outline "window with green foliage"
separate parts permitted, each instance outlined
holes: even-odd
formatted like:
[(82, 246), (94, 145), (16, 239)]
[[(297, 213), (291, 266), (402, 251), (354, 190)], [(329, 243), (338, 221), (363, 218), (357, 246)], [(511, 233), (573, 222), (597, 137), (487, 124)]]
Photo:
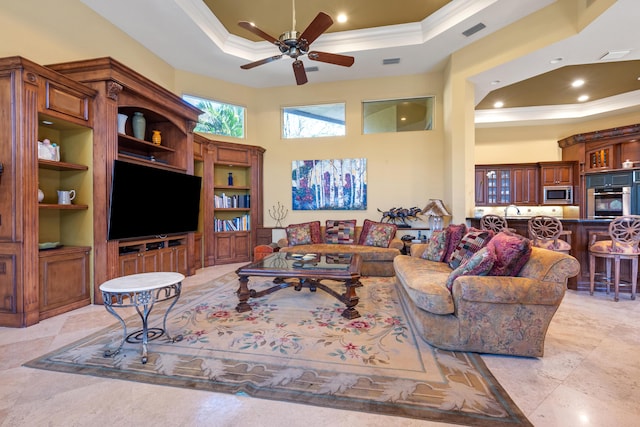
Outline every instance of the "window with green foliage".
[(245, 108), (240, 106), (233, 105), (188, 95), (183, 95), (184, 100), (203, 111), (205, 113), (200, 115), (198, 123), (194, 130), (197, 132), (209, 133), (238, 138), (244, 138), (245, 134), (244, 129)]

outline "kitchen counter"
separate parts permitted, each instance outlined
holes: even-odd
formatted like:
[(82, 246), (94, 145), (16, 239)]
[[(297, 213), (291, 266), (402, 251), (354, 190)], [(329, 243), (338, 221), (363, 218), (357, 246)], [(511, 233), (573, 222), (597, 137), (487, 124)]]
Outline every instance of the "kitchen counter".
[[(584, 291), (589, 291), (590, 280), (589, 275), (589, 258), (588, 247), (591, 235), (596, 232), (603, 232), (607, 233), (611, 219), (584, 219), (576, 218), (568, 219), (560, 218), (564, 230), (571, 231), (571, 241), (572, 249), (570, 254), (580, 261), (581, 270), (578, 276), (569, 279), (568, 286), (569, 289)], [(510, 229), (514, 229), (517, 233), (528, 237), (528, 221), (529, 217), (523, 216), (509, 216), (506, 218)], [(630, 276), (630, 269), (626, 261), (621, 264), (621, 277), (623, 281), (628, 281)], [(476, 228), (480, 227), (480, 218), (467, 218), (467, 223)], [(604, 271), (604, 265), (598, 265), (596, 271)], [(628, 287), (621, 287), (621, 292), (629, 292)], [(604, 290), (604, 286), (597, 286), (596, 290)]]

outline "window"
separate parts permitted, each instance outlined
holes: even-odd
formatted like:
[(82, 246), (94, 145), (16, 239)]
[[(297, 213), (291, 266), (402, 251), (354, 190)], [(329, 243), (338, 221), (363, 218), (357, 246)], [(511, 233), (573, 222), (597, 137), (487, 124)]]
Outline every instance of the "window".
[(345, 135), (345, 103), (336, 103), (334, 104), (327, 104), (287, 107), (282, 108), (282, 137), (286, 139), (297, 138), (313, 138), (318, 137), (341, 136)]
[(390, 132), (418, 131), (427, 130), (431, 130), (433, 126), (433, 110), (434, 96), (425, 97), (372, 101), (363, 101), (363, 134)]
[(245, 134), (244, 129), (245, 108), (240, 106), (233, 105), (187, 95), (183, 95), (184, 100), (205, 112), (199, 116), (199, 120), (194, 130), (198, 132), (208, 133), (239, 138), (244, 138)]

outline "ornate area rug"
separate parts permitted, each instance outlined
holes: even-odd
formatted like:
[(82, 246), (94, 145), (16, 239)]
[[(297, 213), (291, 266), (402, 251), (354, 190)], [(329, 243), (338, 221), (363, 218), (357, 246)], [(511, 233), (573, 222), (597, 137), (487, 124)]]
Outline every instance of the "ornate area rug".
[[(476, 354), (438, 350), (428, 345), (418, 336), (397, 296), (394, 278), (362, 278), (363, 287), (358, 288), (360, 319), (348, 320), (340, 316), (345, 306), (325, 292), (296, 291), (292, 288), (283, 289), (262, 298), (250, 300), (252, 312), (236, 313), (238, 280), (236, 274), (232, 273), (196, 287), (183, 286), (182, 295), (167, 319), (167, 328), (172, 335), (183, 334), (183, 341), (172, 343), (163, 337), (150, 342), (148, 364), (141, 364), (141, 345), (126, 343), (122, 351), (114, 357), (104, 357), (105, 350), (117, 348), (123, 335), (119, 322), (93, 335), (27, 363), (29, 367), (220, 392), (245, 394), (253, 397), (473, 426), (527, 426), (531, 425)], [(162, 327), (162, 317), (169, 302), (157, 303), (150, 317), (150, 327)], [(268, 278), (250, 278), (250, 287), (260, 290), (270, 286)], [(127, 320), (129, 331), (140, 326), (140, 320), (136, 314)]]

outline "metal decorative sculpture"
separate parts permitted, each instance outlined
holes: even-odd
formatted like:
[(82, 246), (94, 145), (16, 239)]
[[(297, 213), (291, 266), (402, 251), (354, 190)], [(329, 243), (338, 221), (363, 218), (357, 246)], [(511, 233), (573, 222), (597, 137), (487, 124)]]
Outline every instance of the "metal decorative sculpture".
[(281, 221), (285, 218), (288, 213), (288, 209), (286, 208), (278, 202), (276, 206), (273, 207), (273, 211), (270, 209), (268, 210), (270, 217), (276, 221), (276, 223), (275, 227), (278, 228), (283, 228), (282, 222)]
[(417, 220), (417, 214), (421, 212), (421, 209), (417, 207), (413, 207), (408, 209), (400, 207), (399, 209), (394, 207), (386, 211), (377, 210), (382, 213), (381, 222), (387, 222), (396, 224), (400, 223), (405, 226), (409, 226), (406, 221), (409, 219)]

